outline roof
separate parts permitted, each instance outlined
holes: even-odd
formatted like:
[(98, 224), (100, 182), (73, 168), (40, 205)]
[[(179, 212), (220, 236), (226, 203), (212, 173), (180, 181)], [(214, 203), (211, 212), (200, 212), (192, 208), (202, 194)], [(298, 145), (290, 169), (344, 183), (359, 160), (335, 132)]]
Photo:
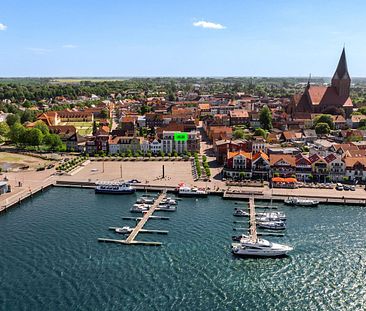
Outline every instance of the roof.
[(260, 151), (256, 153), (252, 156), (252, 160), (254, 161), (260, 158), (261, 156), (264, 160), (269, 161), (269, 156), (265, 153), (261, 151)]
[(358, 163), (364, 166), (366, 166), (366, 158), (352, 157), (346, 157), (344, 160), (346, 167), (352, 167), (356, 165)]
[(249, 118), (249, 116), (248, 111), (247, 111), (243, 109), (235, 109), (229, 112), (231, 118)]
[(333, 79), (341, 79), (345, 77), (347, 78), (349, 77), (347, 64), (345, 52), (345, 48), (343, 48), (338, 64), (338, 65), (334, 74)]
[(288, 163), (292, 166), (295, 166), (295, 156), (288, 154), (271, 154), (270, 157), (270, 163), (271, 165), (275, 165), (277, 162), (284, 161)]
[(295, 178), (285, 178), (277, 177), (273, 177), (272, 180), (272, 182), (276, 182), (289, 183), (296, 183), (297, 181), (297, 179)]
[(329, 163), (337, 159), (339, 159), (335, 156), (336, 155), (332, 153), (328, 155), (323, 159), (328, 163)]
[(250, 159), (252, 158), (252, 154), (247, 152), (242, 151), (239, 151), (235, 152), (228, 152), (228, 157), (227, 157), (228, 159), (241, 155), (245, 157)]
[(203, 104), (199, 104), (198, 107), (200, 110), (209, 110), (211, 107), (212, 106), (208, 103), (201, 103)]

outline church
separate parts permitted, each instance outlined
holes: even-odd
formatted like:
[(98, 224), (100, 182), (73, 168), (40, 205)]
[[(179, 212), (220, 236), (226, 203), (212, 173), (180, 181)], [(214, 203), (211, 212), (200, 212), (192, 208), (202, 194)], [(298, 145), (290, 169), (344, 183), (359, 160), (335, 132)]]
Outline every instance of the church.
[(348, 72), (345, 50), (344, 47), (336, 70), (331, 81), (331, 86), (311, 85), (309, 80), (303, 93), (295, 94), (292, 99), (287, 111), (293, 118), (297, 118), (299, 116), (304, 116), (316, 113), (320, 113), (338, 115), (342, 114), (347, 117), (352, 113), (353, 105), (350, 95), (351, 78)]

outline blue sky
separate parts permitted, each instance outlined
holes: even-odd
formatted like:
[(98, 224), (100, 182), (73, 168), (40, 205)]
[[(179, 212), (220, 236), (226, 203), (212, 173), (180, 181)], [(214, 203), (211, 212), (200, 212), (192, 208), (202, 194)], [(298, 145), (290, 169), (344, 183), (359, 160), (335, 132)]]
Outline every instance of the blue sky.
[(313, 76), (332, 76), (344, 44), (346, 48), (350, 76), (366, 76), (366, 28), (364, 24), (366, 2), (362, 0), (339, 1), (335, 0), (310, 0), (306, 1), (288, 0), (227, 0), (223, 1), (189, 0), (182, 1), (164, 0), (61, 0), (0, 0), (0, 76), (233, 76), (306, 76), (311, 72)]

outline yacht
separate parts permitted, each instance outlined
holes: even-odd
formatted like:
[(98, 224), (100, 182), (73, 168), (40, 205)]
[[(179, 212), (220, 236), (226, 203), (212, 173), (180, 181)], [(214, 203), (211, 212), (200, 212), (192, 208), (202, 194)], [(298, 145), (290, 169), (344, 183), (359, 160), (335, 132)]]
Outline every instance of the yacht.
[(248, 257), (277, 257), (286, 255), (289, 252), (293, 250), (293, 248), (289, 246), (270, 242), (266, 240), (258, 238), (254, 240), (247, 236), (243, 236), (238, 243), (232, 243), (232, 252), (234, 255)]
[(185, 185), (181, 185), (177, 187), (178, 194), (179, 196), (192, 197), (207, 197), (208, 193), (205, 189), (194, 187), (190, 187)]
[(115, 228), (115, 231), (116, 233), (125, 234), (131, 233), (133, 230), (133, 229), (127, 226), (125, 226), (121, 228), (119, 227), (120, 228)]
[(308, 199), (301, 199), (293, 197), (292, 197), (285, 200), (284, 201), (285, 204), (295, 206), (303, 206), (314, 207), (318, 205), (320, 201)]
[(95, 193), (114, 194), (131, 194), (135, 192), (136, 191), (134, 187), (132, 187), (129, 183), (123, 182), (99, 182), (97, 183), (96, 184)]
[(130, 212), (135, 213), (142, 213), (146, 211), (148, 211), (148, 210), (150, 206), (149, 204), (145, 204), (141, 203), (143, 204), (135, 204), (131, 207)]
[[(266, 217), (270, 219), (277, 220), (286, 220), (286, 216), (285, 213), (278, 211), (274, 212), (257, 212), (256, 215), (257, 218)], [(235, 216), (242, 217), (250, 217), (250, 213), (243, 209), (241, 209), (235, 208), (234, 211), (233, 215)]]
[(259, 228), (275, 230), (284, 230), (286, 229), (286, 225), (285, 222), (281, 221), (268, 221), (264, 222), (257, 222), (257, 227)]

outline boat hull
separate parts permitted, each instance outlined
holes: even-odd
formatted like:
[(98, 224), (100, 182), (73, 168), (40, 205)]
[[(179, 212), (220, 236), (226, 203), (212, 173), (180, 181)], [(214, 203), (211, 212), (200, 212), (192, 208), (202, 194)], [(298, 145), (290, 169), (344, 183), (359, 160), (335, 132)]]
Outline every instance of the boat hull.
[(135, 189), (129, 190), (118, 191), (108, 190), (95, 189), (95, 193), (100, 194), (115, 194), (120, 195), (127, 194), (131, 194), (135, 193), (136, 190)]
[(207, 192), (206, 194), (202, 194), (188, 193), (178, 193), (178, 196), (181, 197), (206, 197), (208, 196)]

